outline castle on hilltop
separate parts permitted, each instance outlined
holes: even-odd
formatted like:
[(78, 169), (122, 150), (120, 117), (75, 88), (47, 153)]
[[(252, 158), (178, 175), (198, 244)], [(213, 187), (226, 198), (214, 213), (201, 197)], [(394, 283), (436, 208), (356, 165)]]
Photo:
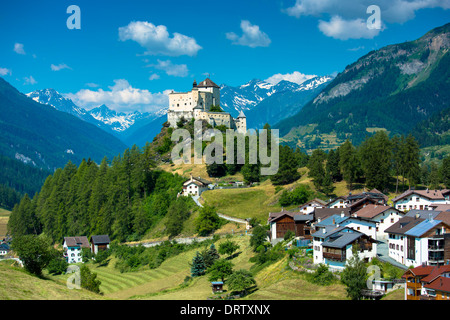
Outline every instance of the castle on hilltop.
[(226, 112), (215, 111), (216, 109), (211, 110), (212, 107), (220, 107), (220, 87), (208, 78), (198, 84), (194, 79), (192, 90), (188, 92), (183, 92), (179, 93), (173, 92), (169, 94), (169, 100), (168, 121), (171, 127), (177, 127), (177, 122), (183, 119), (188, 120), (194, 119), (197, 120), (205, 120), (213, 127), (220, 125), (224, 125), (229, 128), (245, 134), (247, 130), (246, 117), (242, 111), (237, 118), (233, 118), (230, 113)]

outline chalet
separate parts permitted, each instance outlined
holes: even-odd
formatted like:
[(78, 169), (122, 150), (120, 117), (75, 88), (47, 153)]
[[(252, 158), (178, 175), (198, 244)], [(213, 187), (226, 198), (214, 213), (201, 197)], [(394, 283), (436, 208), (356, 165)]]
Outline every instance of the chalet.
[(319, 222), (314, 225), (316, 231), (321, 231), (319, 230), (324, 229), (328, 226), (334, 226), (335, 228), (344, 227), (348, 227), (360, 232), (376, 240), (376, 223), (372, 221), (360, 218), (360, 217), (349, 216), (345, 216), (343, 212), (339, 215), (333, 215)]
[(352, 251), (353, 245), (358, 245), (359, 249), (358, 253), (360, 258), (367, 262), (371, 261), (376, 255), (376, 241), (363, 233), (348, 227), (326, 226), (326, 227), (312, 234), (313, 238), (313, 255), (314, 263), (317, 264), (323, 263), (328, 265), (330, 269), (343, 270), (348, 259), (352, 257), (353, 253)]
[(64, 256), (66, 259), (68, 263), (81, 263), (82, 261), (82, 248), (89, 248), (89, 242), (86, 236), (79, 236), (75, 237), (65, 237), (63, 242)]
[(315, 208), (321, 208), (326, 207), (326, 202), (316, 198), (316, 199), (311, 200), (299, 207), (299, 212), (301, 212), (303, 214), (310, 214), (314, 212)]
[(374, 189), (368, 192), (364, 191), (364, 192), (358, 194), (354, 194), (350, 193), (346, 196), (341, 196), (334, 199), (327, 203), (325, 207), (332, 208), (351, 208), (352, 211), (356, 211), (364, 206), (368, 204), (374, 204), (383, 205), (387, 204), (388, 197), (376, 189)]
[(110, 239), (108, 235), (93, 235), (95, 236), (91, 236), (90, 241), (91, 239), (91, 251), (93, 254), (97, 254), (100, 250), (108, 250), (110, 246)]
[(346, 198), (345, 196), (341, 196), (329, 201), (326, 205), (327, 208), (346, 208), (347, 206), (346, 202)]
[(208, 186), (212, 183), (199, 177), (194, 177), (191, 175), (190, 179), (184, 182), (183, 185), (182, 195), (185, 196), (200, 196), (202, 192), (208, 190)]
[(215, 293), (222, 293), (223, 291), (223, 284), (225, 284), (221, 281), (213, 281), (215, 282), (211, 282), (212, 292)]
[(406, 191), (402, 194), (392, 200), (396, 209), (404, 211), (408, 211), (414, 209), (424, 210), (428, 210), (431, 205), (442, 204), (450, 204), (449, 194), (450, 196), (450, 190), (428, 190), (430, 189), (422, 190), (413, 190), (411, 189)]
[(450, 300), (450, 265), (436, 266), (430, 266), (425, 264), (408, 270), (401, 277), (406, 280), (405, 293), (405, 300)]
[(285, 235), (288, 231), (292, 231), (296, 237), (301, 237), (310, 238), (310, 225), (314, 218), (313, 214), (307, 214), (307, 215), (297, 212), (283, 210), (281, 212), (269, 213), (269, 217), (268, 222), (269, 223), (271, 232), (270, 233), (271, 240), (283, 239)]
[(384, 205), (370, 204), (353, 213), (358, 217), (372, 221), (376, 223), (376, 240), (385, 240), (389, 236), (384, 231), (395, 223), (406, 214), (390, 206)]
[(389, 256), (400, 263), (409, 266), (418, 266), (424, 263), (431, 265), (444, 264), (446, 254), (445, 252), (448, 247), (445, 240), (450, 238), (448, 234), (450, 231), (450, 225), (441, 220), (434, 219), (433, 215), (431, 212), (428, 217), (424, 217), (417, 213), (413, 216), (406, 215), (390, 227), (385, 230), (388, 235)]

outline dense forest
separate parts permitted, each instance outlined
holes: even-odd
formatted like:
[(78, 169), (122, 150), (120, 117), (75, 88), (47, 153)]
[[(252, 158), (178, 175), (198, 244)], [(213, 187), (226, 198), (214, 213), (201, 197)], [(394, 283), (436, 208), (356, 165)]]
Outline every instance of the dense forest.
[(20, 161), (0, 155), (0, 207), (7, 209), (12, 209), (15, 204), (20, 202), (21, 197), (25, 194), (33, 195), (39, 191), (45, 180), (51, 173), (48, 171), (25, 164)]
[(32, 198), (25, 194), (19, 205), (15, 206), (11, 214), (8, 226), (12, 235), (35, 234), (44, 233), (56, 242), (61, 242), (65, 236), (108, 234), (119, 241), (131, 241), (142, 237), (149, 228), (166, 215), (169, 206), (176, 198), (178, 193), (181, 189), (183, 178), (166, 172), (154, 169), (153, 158), (149, 153), (151, 149), (148, 145), (141, 150), (136, 146), (115, 157), (110, 163), (105, 157), (99, 165), (91, 160), (83, 160), (78, 167), (70, 162), (63, 168), (57, 169), (53, 175), (47, 178), (39, 193)]

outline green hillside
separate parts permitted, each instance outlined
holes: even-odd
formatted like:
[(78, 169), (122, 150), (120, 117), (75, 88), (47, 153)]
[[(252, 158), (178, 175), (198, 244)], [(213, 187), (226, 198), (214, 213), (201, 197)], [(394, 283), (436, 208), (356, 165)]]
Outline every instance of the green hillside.
[(450, 55), (449, 51), (450, 23), (429, 32), (418, 40), (388, 46), (369, 53), (344, 69), (316, 98), (311, 101), (296, 115), (278, 123), (273, 127), (279, 130), (286, 143), (299, 146), (306, 150), (318, 147), (331, 148), (350, 138), (354, 144), (359, 144), (375, 128), (382, 128), (393, 134), (409, 134), (416, 124), (449, 107), (450, 95)]

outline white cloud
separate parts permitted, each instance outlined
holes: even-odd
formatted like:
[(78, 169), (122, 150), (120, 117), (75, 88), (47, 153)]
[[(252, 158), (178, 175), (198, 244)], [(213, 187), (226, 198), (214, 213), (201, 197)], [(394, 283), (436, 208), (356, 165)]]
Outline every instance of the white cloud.
[(96, 88), (100, 86), (99, 85), (95, 83), (86, 83), (85, 85), (92, 88)]
[(329, 22), (321, 20), (319, 22), (319, 28), (325, 35), (333, 38), (342, 40), (353, 39), (358, 39), (362, 38), (371, 39), (378, 35), (381, 29), (371, 29), (367, 28), (367, 24), (366, 20), (361, 19), (349, 20), (345, 20), (338, 16), (333, 16)]
[(33, 85), (37, 83), (37, 81), (30, 75), (31, 76), (27, 77), (24, 78), (25, 82), (24, 84), (29, 84)]
[(167, 75), (171, 76), (182, 77), (186, 77), (188, 74), (188, 69), (186, 64), (174, 64), (169, 60), (164, 61), (157, 59), (158, 64), (152, 64), (147, 66), (149, 67), (153, 67), (159, 70), (165, 71)]
[(0, 66), (0, 76), (2, 76), (11, 75), (12, 73), (12, 71), (11, 70), (6, 68), (1, 68)]
[(70, 99), (76, 104), (89, 110), (100, 105), (105, 104), (110, 108), (119, 112), (131, 112), (137, 110), (144, 112), (152, 111), (168, 106), (168, 92), (153, 93), (145, 89), (133, 88), (126, 79), (122, 79), (114, 80), (115, 85), (108, 87), (109, 90), (98, 89), (98, 90), (83, 89), (75, 93), (70, 93), (64, 94), (65, 97)]
[(295, 71), (291, 73), (283, 74), (279, 73), (272, 76), (265, 80), (267, 82), (275, 85), (276, 84), (283, 80), (289, 81), (292, 82), (299, 84), (303, 83), (303, 82), (312, 78), (316, 77), (316, 75), (308, 75), (301, 73), (297, 71)]
[(172, 38), (169, 33), (166, 26), (162, 25), (156, 26), (149, 22), (141, 21), (133, 21), (126, 26), (119, 28), (119, 38), (121, 41), (132, 40), (138, 43), (147, 50), (144, 54), (153, 55), (180, 56), (182, 55), (195, 56), (202, 47), (198, 45), (195, 39), (179, 33), (174, 32)]
[(153, 81), (151, 80), (156, 80), (160, 78), (160, 76), (158, 74), (154, 73), (150, 75), (149, 80)]
[[(359, 37), (364, 38), (372, 38), (374, 31), (364, 31), (362, 21), (365, 23), (372, 13), (367, 13), (367, 8), (372, 5), (377, 5), (380, 9), (382, 26), (385, 27), (385, 23), (403, 23), (415, 18), (416, 11), (427, 8), (437, 8), (450, 9), (450, 0), (362, 0), (357, 1), (351, 0), (296, 0), (294, 5), (281, 11), (298, 18), (302, 16), (312, 16), (320, 18), (331, 19), (327, 22), (323, 21), (319, 24), (319, 29), (327, 35), (340, 39), (347, 39)], [(332, 30), (332, 28), (339, 28), (339, 30)], [(352, 25), (356, 30), (351, 29)]]
[(59, 71), (63, 69), (71, 69), (70, 67), (63, 63), (63, 64), (56, 65), (52, 64), (51, 65), (51, 70), (54, 71)]
[(26, 54), (24, 50), (24, 45), (20, 43), (15, 43), (14, 47), (14, 51), (19, 54), (24, 55)]
[(242, 20), (240, 26), (243, 33), (240, 37), (233, 32), (226, 33), (226, 38), (232, 41), (233, 44), (252, 47), (252, 48), (257, 47), (266, 47), (270, 45), (271, 41), (267, 34), (261, 31), (258, 25), (252, 25), (248, 20)]

